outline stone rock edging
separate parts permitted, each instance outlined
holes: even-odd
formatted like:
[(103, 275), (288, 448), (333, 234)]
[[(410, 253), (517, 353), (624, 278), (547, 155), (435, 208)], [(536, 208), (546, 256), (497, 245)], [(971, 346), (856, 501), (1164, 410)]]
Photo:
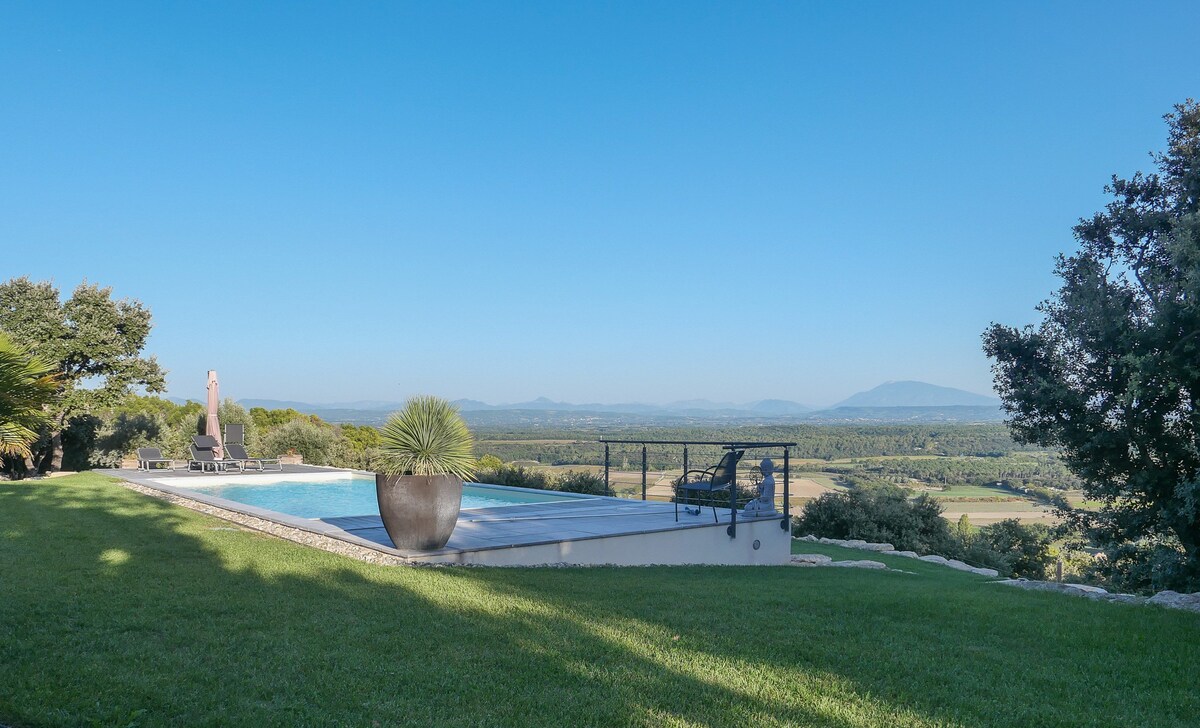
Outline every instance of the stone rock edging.
[(867, 560), (851, 560), (835, 561), (830, 557), (819, 554), (795, 554), (790, 557), (790, 564), (795, 566), (810, 567), (830, 567), (853, 568), (881, 569), (888, 570), (886, 564), (877, 561)]
[[(1166, 590), (1149, 597), (1109, 592), (1103, 588), (1088, 585), (1019, 579), (1002, 579), (991, 583), (1038, 591), (1051, 591), (1101, 601), (1140, 605), (1156, 605), (1166, 608), (1187, 610), (1200, 613), (1200, 592), (1189, 594)], [(825, 538), (808, 535), (793, 540), (877, 552), (884, 555), (911, 558), (985, 576), (998, 577), (998, 571), (991, 569), (971, 566), (961, 561), (936, 555), (919, 556), (913, 551), (896, 551), (890, 543), (872, 543), (855, 539), (846, 540)], [(853, 566), (861, 564), (878, 564), (867, 568), (887, 568), (883, 563), (870, 561), (851, 561), (833, 562), (830, 557), (816, 554), (797, 554), (792, 557), (792, 564), (807, 566)]]
[(1157, 605), (1165, 608), (1186, 610), (1200, 613), (1200, 592), (1189, 594), (1166, 590), (1149, 597), (1144, 596), (1109, 592), (1102, 588), (1088, 585), (1019, 579), (1010, 579), (994, 582), (1000, 584), (1034, 591), (1051, 591), (1101, 601), (1140, 605)]
[(819, 538), (813, 535), (794, 538), (795, 540), (813, 543), (818, 543), (875, 552), (884, 555), (910, 558), (941, 565), (957, 570), (994, 578), (999, 576), (999, 572), (993, 569), (981, 567), (975, 567), (956, 559), (950, 559), (937, 555), (920, 556), (912, 551), (897, 551), (892, 544), (884, 543), (872, 543), (856, 539), (842, 540), (844, 539)]

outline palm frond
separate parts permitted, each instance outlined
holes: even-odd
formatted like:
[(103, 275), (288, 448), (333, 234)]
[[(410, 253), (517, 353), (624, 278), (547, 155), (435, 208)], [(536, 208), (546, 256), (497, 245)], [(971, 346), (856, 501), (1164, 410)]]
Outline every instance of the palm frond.
[(5, 335), (0, 333), (0, 453), (28, 456), (30, 444), (38, 438), (37, 430), (47, 422), (46, 405), (53, 401), (59, 387), (59, 378), (51, 365), (32, 355)]

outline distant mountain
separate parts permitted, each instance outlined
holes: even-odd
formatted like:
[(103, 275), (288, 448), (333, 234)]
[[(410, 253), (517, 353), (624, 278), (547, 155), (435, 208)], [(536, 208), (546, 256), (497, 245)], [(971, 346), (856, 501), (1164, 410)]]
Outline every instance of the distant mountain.
[(915, 381), (895, 381), (882, 384), (870, 390), (858, 393), (835, 405), (829, 409), (850, 408), (925, 407), (997, 407), (1001, 404), (999, 399), (962, 390)]
[(495, 409), (495, 406), (481, 401), (468, 399), (460, 399), (450, 402), (454, 405), (462, 412), (486, 411)]
[[(710, 426), (736, 424), (808, 423), (813, 424), (890, 424), (999, 422), (1004, 414), (993, 399), (984, 405), (912, 406), (899, 405), (845, 406), (816, 411), (804, 405), (786, 400), (768, 399), (742, 404), (697, 399), (654, 405), (637, 403), (615, 404), (575, 404), (539, 398), (528, 402), (495, 405), (476, 400), (462, 399), (454, 401), (472, 426), (547, 426), (588, 429), (652, 424), (664, 426)], [(380, 426), (392, 412), (402, 407), (402, 403), (379, 400), (365, 400), (337, 403), (311, 403), (287, 400), (243, 399), (238, 403), (247, 408), (294, 409), (302, 413), (316, 415), (329, 422)], [(169, 396), (174, 403), (183, 404), (188, 400)], [(923, 385), (937, 390), (960, 392), (948, 388)]]
[[(491, 404), (477, 400), (461, 399), (451, 402), (464, 413), (499, 412), (553, 412), (577, 414), (600, 414), (637, 415), (651, 417), (791, 417), (811, 412), (812, 408), (792, 401), (772, 399), (740, 404), (699, 399), (678, 401), (663, 405), (639, 403), (617, 403), (613, 404), (593, 403), (576, 404), (540, 397), (530, 401), (500, 404)], [(285, 400), (259, 399), (241, 399), (238, 403), (247, 408), (260, 407), (267, 409), (291, 409), (329, 419), (328, 415), (335, 413), (338, 419), (364, 419), (374, 421), (377, 414), (394, 411), (402, 407), (404, 403), (376, 400), (330, 403), (313, 403)], [(352, 412), (368, 413), (361, 418), (349, 417)]]
[[(998, 399), (956, 389), (912, 381), (886, 383), (868, 391), (856, 394), (830, 408), (820, 410), (789, 400), (767, 399), (746, 403), (717, 402), (705, 399), (680, 400), (661, 405), (638, 403), (593, 403), (577, 404), (540, 397), (524, 402), (492, 404), (477, 400), (459, 399), (452, 403), (475, 420), (486, 415), (487, 422), (513, 422), (538, 421), (568, 423), (600, 419), (629, 424), (640, 420), (679, 423), (792, 420), (816, 423), (885, 422), (977, 422), (998, 421), (1003, 418)], [(237, 401), (245, 408), (291, 409), (321, 417), (327, 421), (377, 424), (403, 406), (402, 402), (379, 400), (321, 403), (267, 399), (243, 399)], [(182, 405), (186, 400), (171, 396), (171, 401)]]

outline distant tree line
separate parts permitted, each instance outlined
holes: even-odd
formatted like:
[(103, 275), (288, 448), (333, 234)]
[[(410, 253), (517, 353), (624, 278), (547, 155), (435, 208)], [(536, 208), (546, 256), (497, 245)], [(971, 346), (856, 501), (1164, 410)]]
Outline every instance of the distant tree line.
[[(603, 446), (594, 442), (597, 438), (708, 441), (784, 441), (798, 443), (791, 453), (793, 458), (826, 460), (884, 456), (927, 455), (997, 457), (1005, 454), (1037, 449), (1015, 443), (1004, 425), (904, 425), (882, 426), (806, 425), (683, 428), (677, 427), (644, 427), (594, 433), (588, 438), (580, 438), (580, 431), (524, 430), (513, 428), (476, 428), (477, 448), (480, 454), (491, 453), (506, 461), (535, 460), (548, 465), (603, 464)], [(651, 446), (647, 452), (650, 469), (682, 468), (682, 448), (677, 446)], [(610, 454), (614, 467), (641, 468), (641, 451), (638, 445), (611, 445)], [(690, 465), (720, 458), (720, 447), (692, 446), (689, 450)]]
[(1067, 468), (1053, 452), (1027, 452), (1016, 455), (1007, 455), (996, 457), (962, 457), (927, 459), (900, 458), (825, 465), (821, 468), (823, 472), (867, 478), (903, 486), (913, 480), (934, 487), (962, 484), (983, 486), (998, 485), (1018, 493), (1033, 495), (1035, 491), (1050, 489), (1058, 491), (1076, 489), (1081, 486), (1081, 480)]

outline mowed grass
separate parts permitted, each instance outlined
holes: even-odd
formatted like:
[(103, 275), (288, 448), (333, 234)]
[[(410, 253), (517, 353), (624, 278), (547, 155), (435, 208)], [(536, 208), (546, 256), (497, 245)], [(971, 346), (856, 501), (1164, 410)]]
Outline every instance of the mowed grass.
[(1194, 678), (1200, 668), (1200, 615), (1016, 590), (928, 564), (806, 544), (797, 549), (888, 561), (912, 573), (788, 567), (518, 569), (377, 567), (282, 541), (121, 488), (102, 476), (87, 474), (48, 481), (0, 484), (0, 725), (167, 725), (760, 726), (1195, 725), (1200, 706)]

